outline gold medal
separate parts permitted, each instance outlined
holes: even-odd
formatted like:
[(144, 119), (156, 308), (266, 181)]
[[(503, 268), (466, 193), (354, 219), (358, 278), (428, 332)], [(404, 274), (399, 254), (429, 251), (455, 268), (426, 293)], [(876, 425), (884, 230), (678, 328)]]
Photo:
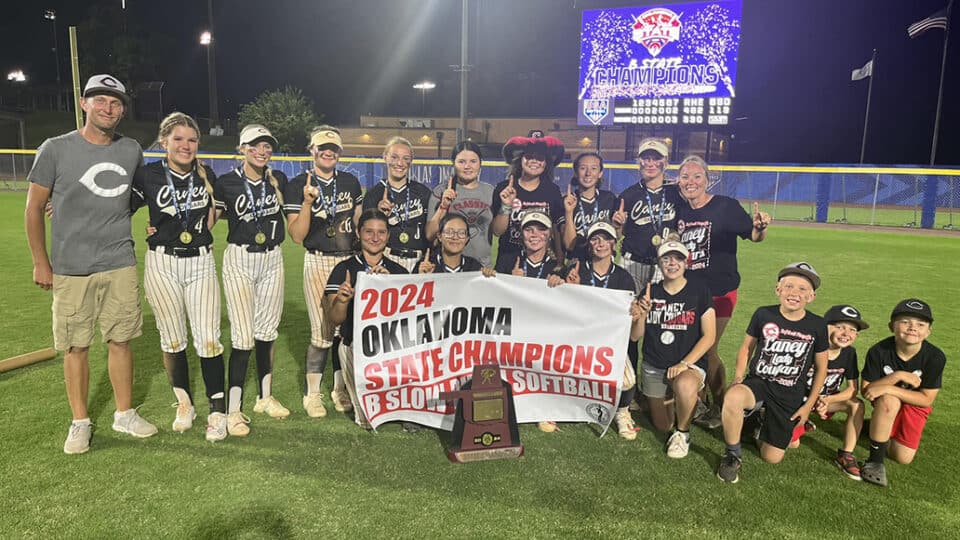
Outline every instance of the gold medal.
[(186, 231), (184, 231), (180, 234), (179, 238), (182, 244), (189, 244), (191, 243), (193, 238), (191, 233)]
[(663, 240), (661, 236), (659, 235), (654, 235), (651, 240), (652, 245), (656, 247), (658, 247), (662, 244)]
[(336, 228), (332, 225), (326, 228), (326, 236), (329, 238), (333, 238), (336, 234)]
[(406, 244), (410, 239), (410, 235), (406, 232), (401, 232), (398, 237), (400, 242)]
[(254, 241), (258, 244), (264, 244), (266, 241), (266, 237), (265, 233), (261, 232), (258, 232), (255, 236)]

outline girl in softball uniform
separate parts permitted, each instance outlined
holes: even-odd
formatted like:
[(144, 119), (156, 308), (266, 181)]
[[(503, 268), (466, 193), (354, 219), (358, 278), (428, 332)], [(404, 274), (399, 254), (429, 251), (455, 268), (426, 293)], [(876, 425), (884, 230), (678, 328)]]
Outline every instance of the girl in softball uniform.
[(615, 195), (610, 191), (598, 189), (602, 181), (603, 165), (602, 157), (594, 151), (578, 155), (573, 162), (574, 176), (571, 180), (564, 199), (565, 221), (562, 232), (564, 248), (568, 251), (568, 260), (575, 259), (584, 260), (588, 259), (587, 230), (597, 222), (611, 222), (617, 204)]
[(231, 328), (232, 349), (229, 360), (228, 429), (230, 436), (244, 436), (249, 433), (248, 418), (241, 412), (243, 388), (250, 356), (255, 349), (258, 389), (254, 411), (282, 419), (291, 413), (271, 394), (273, 347), (283, 307), (284, 273), (281, 245), (285, 234), (282, 190), (287, 178), (280, 172), (271, 170), (267, 164), (278, 142), (263, 125), (252, 124), (241, 130), (239, 150), (244, 160), (237, 168), (218, 178), (214, 193), (217, 220), (225, 214), (228, 221), (228, 243), (223, 256), (223, 285)]
[(186, 351), (188, 321), (200, 363), (210, 407), (205, 438), (210, 442), (222, 440), (228, 435), (225, 409), (223, 348), (220, 342), (220, 294), (211, 247), (213, 239), (209, 229), (213, 216), (212, 180), (215, 173), (196, 159), (199, 141), (199, 129), (194, 119), (182, 113), (175, 112), (165, 118), (160, 125), (158, 142), (166, 151), (165, 158), (142, 167), (135, 173), (132, 188), (131, 204), (134, 211), (142, 206), (148, 206), (150, 223), (156, 231), (147, 238), (149, 249), (146, 255), (144, 277), (145, 295), (153, 310), (159, 332), (165, 367), (177, 401), (177, 411), (172, 430), (180, 432), (190, 429), (196, 414), (191, 391)]

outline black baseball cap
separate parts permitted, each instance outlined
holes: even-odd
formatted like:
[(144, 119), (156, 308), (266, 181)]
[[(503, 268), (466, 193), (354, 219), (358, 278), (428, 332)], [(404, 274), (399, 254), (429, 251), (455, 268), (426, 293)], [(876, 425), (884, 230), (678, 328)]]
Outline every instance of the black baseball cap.
[(932, 312), (928, 304), (916, 298), (910, 298), (900, 301), (893, 309), (889, 320), (893, 321), (897, 316), (904, 315), (908, 315), (920, 318), (932, 323), (933, 319)]
[(827, 324), (833, 324), (839, 322), (848, 322), (856, 326), (859, 332), (869, 328), (869, 324), (863, 320), (859, 311), (854, 306), (843, 304), (845, 305), (836, 305), (832, 307), (824, 314), (824, 318)]
[(778, 280), (787, 275), (798, 275), (810, 280), (814, 290), (819, 289), (821, 282), (821, 278), (814, 268), (808, 262), (798, 262), (785, 266), (778, 274)]

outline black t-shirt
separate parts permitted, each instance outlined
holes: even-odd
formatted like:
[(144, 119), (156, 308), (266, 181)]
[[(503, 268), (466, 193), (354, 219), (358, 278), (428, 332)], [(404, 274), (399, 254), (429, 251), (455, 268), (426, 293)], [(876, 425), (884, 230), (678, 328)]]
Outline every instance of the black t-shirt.
[(582, 196), (578, 196), (578, 205), (574, 212), (574, 223), (577, 233), (576, 242), (574, 248), (568, 257), (583, 260), (588, 258), (586, 234), (590, 226), (598, 222), (612, 223), (612, 215), (617, 207), (617, 198), (613, 193), (605, 190), (598, 190), (595, 197), (589, 200)]
[[(350, 271), (350, 284), (356, 288), (357, 276), (368, 269), (362, 253), (358, 253), (337, 264), (331, 272), (324, 293), (336, 295), (341, 284), (345, 281), (347, 271)], [(355, 295), (348, 304), (346, 320), (340, 325), (340, 332), (345, 344), (352, 344), (353, 338), (353, 326)], [(406, 269), (384, 256), (379, 263), (391, 274), (407, 274)]]
[(801, 405), (808, 390), (806, 386), (806, 376), (813, 365), (815, 355), (828, 349), (827, 329), (823, 318), (808, 311), (800, 321), (790, 321), (781, 314), (779, 305), (759, 307), (754, 313), (748, 326), (746, 333), (758, 340), (749, 365), (749, 376), (762, 379), (777, 389), (776, 396), (781, 405), (789, 409), (796, 409)]
[[(179, 174), (172, 170), (169, 171), (174, 190), (171, 192), (164, 169), (164, 160), (159, 160), (138, 168), (134, 175), (131, 188), (131, 210), (135, 211), (142, 206), (148, 206), (150, 224), (157, 231), (146, 239), (149, 246), (182, 247), (199, 247), (212, 245), (213, 239), (207, 225), (209, 211), (213, 206), (213, 198), (206, 190), (206, 184), (198, 173)], [(203, 165), (207, 177), (212, 184), (217, 177), (213, 170), (207, 166)], [(194, 180), (190, 205), (187, 209), (187, 201), (191, 176)], [(189, 232), (191, 237), (190, 243), (183, 243), (180, 237), (182, 232)]]
[[(894, 336), (890, 336), (874, 345), (868, 350), (862, 374), (863, 380), (872, 382), (896, 371), (906, 371), (916, 373), (921, 379), (920, 388), (931, 389), (940, 389), (942, 382), (942, 375), (945, 365), (946, 359), (943, 351), (934, 345), (926, 341), (922, 343), (920, 351), (909, 360), (902, 360), (896, 352)], [(918, 390), (903, 383), (897, 383), (900, 387), (912, 390)]]
[(737, 288), (740, 283), (737, 262), (737, 237), (747, 239), (751, 237), (753, 226), (753, 219), (745, 211), (737, 200), (721, 195), (714, 195), (706, 205), (698, 209), (692, 209), (686, 202), (679, 208), (677, 226), (681, 236), (681, 240), (689, 250), (687, 274), (695, 274), (706, 281), (714, 296), (721, 296)]
[(687, 204), (681, 197), (675, 184), (666, 184), (655, 190), (648, 190), (644, 183), (632, 185), (623, 191), (615, 202), (617, 210), (622, 199), (627, 217), (622, 230), (623, 239), (621, 251), (630, 254), (630, 260), (651, 264), (655, 262), (657, 247), (652, 244), (651, 240), (654, 235), (662, 235), (664, 228), (676, 229), (676, 224), (679, 208)]
[(515, 252), (497, 258), (495, 270), (499, 273), (511, 274), (519, 258), (520, 261), (520, 267), (524, 272), (526, 277), (545, 279), (559, 267), (559, 261), (548, 255), (539, 263), (535, 263), (524, 256), (523, 252)]
[[(712, 296), (705, 284), (695, 279), (688, 279), (683, 288), (675, 294), (667, 293), (662, 283), (652, 284), (650, 294), (652, 306), (646, 320), (642, 348), (643, 362), (659, 369), (667, 369), (681, 361), (693, 348), (702, 335), (701, 318), (708, 310), (713, 308)], [(705, 355), (694, 362), (699, 367), (707, 371), (707, 359)]]
[[(522, 234), (521, 223), (524, 213), (531, 210), (538, 210), (544, 212), (550, 217), (555, 229), (560, 230), (565, 221), (565, 215), (562, 196), (560, 190), (554, 183), (541, 179), (537, 189), (529, 191), (520, 186), (519, 181), (513, 182), (517, 194), (509, 217), (508, 228), (499, 238), (498, 247), (498, 264), (500, 258), (522, 252)], [(493, 215), (499, 215), (502, 204), (500, 194), (510, 183), (506, 180), (501, 182), (495, 187), (491, 202), (491, 209), (496, 209)]]
[[(362, 205), (364, 197), (360, 184), (355, 176), (347, 172), (335, 171), (333, 178), (324, 180), (311, 173), (308, 180), (319, 190), (320, 194), (315, 200), (310, 209), (310, 226), (309, 231), (303, 242), (304, 248), (325, 253), (341, 253), (353, 251), (354, 242), (356, 238), (353, 221), (355, 208)], [(302, 212), (303, 190), (308, 178), (308, 173), (304, 172), (291, 179), (284, 191), (284, 210), (286, 214), (298, 214)], [(335, 235), (331, 238), (327, 233), (332, 225)], [(329, 218), (332, 209), (333, 219)]]
[[(826, 379), (820, 393), (821, 396), (827, 396), (836, 394), (840, 391), (844, 381), (856, 379), (860, 376), (859, 371), (857, 353), (855, 347), (849, 346), (841, 349), (839, 355), (834, 359), (828, 362)], [(808, 373), (806, 387), (808, 391), (812, 387), (814, 374), (814, 370), (812, 368)]]
[[(255, 237), (260, 231), (266, 235), (265, 247), (273, 247), (283, 242), (285, 233), (284, 221), (280, 202), (276, 190), (268, 178), (252, 179), (245, 177), (240, 167), (219, 177), (214, 187), (214, 196), (216, 208), (224, 212), (228, 221), (229, 230), (227, 240), (230, 244), (256, 246)], [(287, 178), (281, 171), (271, 171), (281, 191), (287, 183)]]
[[(403, 188), (399, 189), (390, 187), (388, 198), (395, 205), (388, 217), (388, 224), (390, 235), (388, 246), (393, 249), (416, 250), (424, 250), (430, 245), (426, 238), (426, 226), (432, 194), (429, 188), (422, 184), (408, 179)], [(382, 180), (368, 190), (364, 198), (363, 209), (376, 208), (382, 199), (387, 181)], [(402, 233), (407, 233), (407, 242), (401, 242)]]
[[(453, 268), (447, 266), (443, 263), (441, 253), (435, 252), (431, 254), (431, 261), (435, 266), (434, 273), (449, 273), (466, 272), (481, 271), (482, 265), (478, 260), (466, 255), (461, 255), (461, 262), (460, 266)], [(414, 268), (418, 269), (420, 264), (425, 260), (425, 254), (423, 255)]]

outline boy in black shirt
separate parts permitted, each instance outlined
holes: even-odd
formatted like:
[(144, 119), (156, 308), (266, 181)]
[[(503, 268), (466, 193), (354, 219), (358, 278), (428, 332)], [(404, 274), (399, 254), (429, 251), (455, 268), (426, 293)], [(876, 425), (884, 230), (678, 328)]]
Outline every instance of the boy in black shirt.
[[(859, 375), (857, 350), (852, 346), (860, 331), (870, 328), (868, 323), (862, 319), (860, 312), (852, 305), (837, 305), (830, 308), (823, 316), (826, 322), (829, 342), (826, 378), (822, 389), (813, 409), (821, 419), (827, 420), (837, 412), (843, 412), (847, 414), (844, 430), (842, 448), (838, 449), (835, 464), (851, 479), (860, 480), (860, 469), (853, 454), (863, 423), (864, 406), (862, 401), (856, 397), (859, 387), (858, 381)], [(801, 436), (817, 427), (810, 421), (795, 428), (789, 447), (794, 448), (799, 447)], [(808, 388), (812, 383), (814, 373), (812, 369), (808, 374)], [(846, 380), (846, 388), (840, 390)]]
[(870, 456), (860, 469), (864, 481), (883, 486), (887, 485), (884, 458), (887, 454), (899, 463), (908, 464), (914, 459), (927, 418), (932, 410), (932, 404), (940, 390), (945, 360), (943, 351), (926, 341), (930, 334), (933, 318), (929, 305), (917, 298), (902, 300), (892, 311), (889, 327), (893, 335), (869, 348), (862, 374), (861, 392), (874, 406), (870, 424)]
[[(759, 433), (761, 458), (770, 463), (780, 462), (790, 441), (793, 429), (806, 422), (823, 385), (826, 375), (828, 341), (824, 319), (805, 310), (806, 305), (814, 300), (821, 279), (809, 263), (799, 262), (787, 266), (779, 272), (776, 292), (780, 301), (779, 305), (760, 307), (753, 314), (743, 343), (738, 353), (734, 381), (725, 394), (722, 416), (726, 449), (716, 475), (723, 481), (733, 483), (738, 482), (741, 465), (740, 438), (745, 412), (751, 412), (765, 406), (765, 419)], [(814, 378), (804, 403), (806, 375), (814, 364)], [(745, 379), (749, 360), (750, 371)]]

